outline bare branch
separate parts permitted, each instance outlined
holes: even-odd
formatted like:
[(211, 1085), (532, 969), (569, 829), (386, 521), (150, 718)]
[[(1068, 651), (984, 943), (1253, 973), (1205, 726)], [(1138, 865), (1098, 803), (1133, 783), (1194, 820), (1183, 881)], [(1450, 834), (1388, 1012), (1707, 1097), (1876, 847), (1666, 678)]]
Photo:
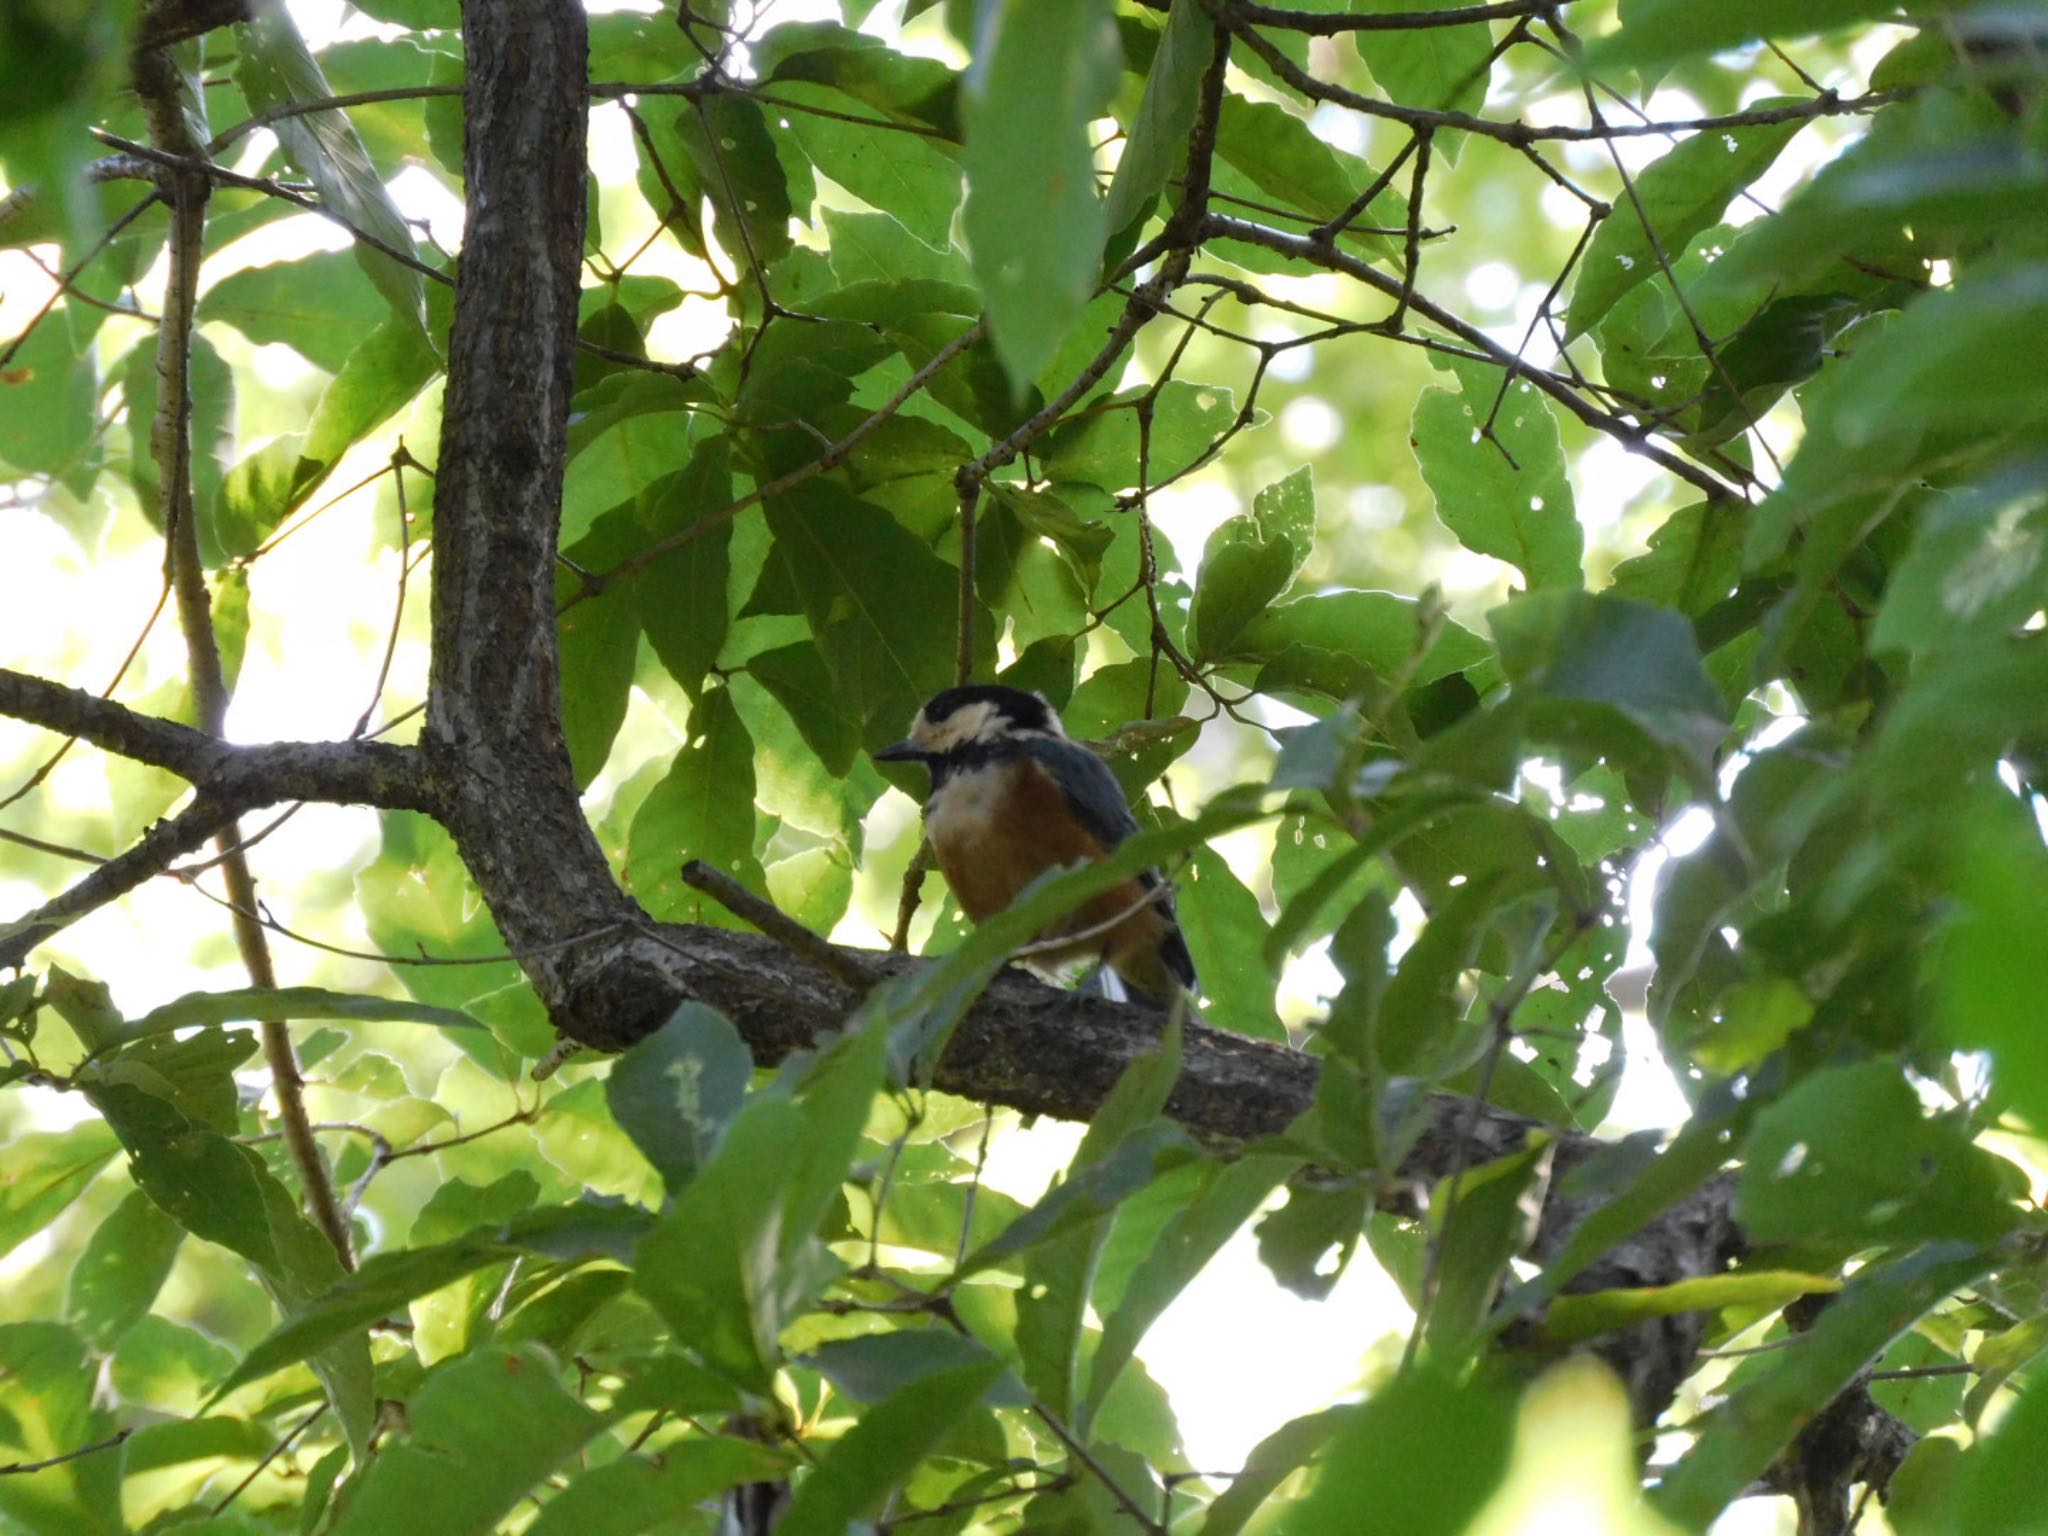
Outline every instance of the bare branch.
[(409, 747), (371, 741), (242, 745), (226, 742), (189, 726), (138, 712), (115, 702), (24, 673), (0, 668), (0, 714), (85, 740), (115, 754), (171, 771), (239, 812), (292, 799), (431, 811), (435, 797), (417, 753)]
[(237, 812), (233, 806), (203, 795), (172, 819), (157, 822), (137, 843), (121, 854), (94, 867), (72, 887), (0, 930), (0, 968), (19, 967), (31, 951), (74, 921), (123, 896), (168, 869), (174, 860), (197, 849), (210, 838), (232, 830)]
[(121, 1446), (134, 1431), (130, 1428), (124, 1428), (106, 1439), (40, 1460), (29, 1462), (18, 1461), (0, 1465), (0, 1476), (32, 1474)]
[(682, 882), (712, 897), (734, 915), (750, 923), (792, 951), (830, 973), (855, 994), (863, 993), (873, 985), (874, 976), (865, 966), (850, 962), (846, 951), (838, 949), (735, 880), (702, 861), (692, 859), (681, 868)]

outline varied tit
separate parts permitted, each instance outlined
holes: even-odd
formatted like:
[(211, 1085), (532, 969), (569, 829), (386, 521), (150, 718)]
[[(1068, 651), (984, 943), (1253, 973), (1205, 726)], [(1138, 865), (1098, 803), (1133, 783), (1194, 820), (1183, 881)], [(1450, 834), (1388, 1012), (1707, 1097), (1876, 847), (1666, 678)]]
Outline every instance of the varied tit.
[[(968, 686), (944, 690), (919, 710), (906, 739), (874, 753), (876, 760), (923, 762), (933, 785), (925, 807), (926, 830), (941, 870), (962, 909), (977, 923), (1004, 909), (1028, 883), (1050, 868), (1101, 859), (1140, 829), (1109, 766), (1089, 748), (1068, 738), (1052, 706), (1040, 695), (1002, 686)], [(1147, 871), (1080, 906), (1041, 937), (1077, 935), (1071, 947), (1049, 950), (1040, 957), (1051, 963), (1095, 955), (1142, 999), (1163, 1004), (1180, 988), (1194, 989), (1197, 978), (1169, 896), (1156, 872)]]

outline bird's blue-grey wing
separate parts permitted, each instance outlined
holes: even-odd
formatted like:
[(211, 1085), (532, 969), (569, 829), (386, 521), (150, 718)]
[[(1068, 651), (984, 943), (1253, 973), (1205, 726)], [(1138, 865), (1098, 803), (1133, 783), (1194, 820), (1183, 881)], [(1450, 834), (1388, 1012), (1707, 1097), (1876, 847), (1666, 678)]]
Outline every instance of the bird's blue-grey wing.
[[(1100, 756), (1076, 742), (1059, 739), (1032, 739), (1026, 747), (1031, 757), (1043, 766), (1063, 792), (1084, 827), (1108, 850), (1141, 831), (1114, 773)], [(1185, 987), (1197, 986), (1196, 973), (1179, 928), (1170, 896), (1158, 903), (1169, 924), (1162, 945), (1162, 956), (1169, 969)], [(1146, 889), (1156, 888), (1160, 882), (1156, 871), (1143, 870), (1136, 877)]]
[(1041, 765), (1061, 790), (1084, 828), (1109, 851), (1140, 829), (1114, 773), (1102, 758), (1086, 747), (1067, 739), (1030, 739), (1026, 745), (1030, 757)]

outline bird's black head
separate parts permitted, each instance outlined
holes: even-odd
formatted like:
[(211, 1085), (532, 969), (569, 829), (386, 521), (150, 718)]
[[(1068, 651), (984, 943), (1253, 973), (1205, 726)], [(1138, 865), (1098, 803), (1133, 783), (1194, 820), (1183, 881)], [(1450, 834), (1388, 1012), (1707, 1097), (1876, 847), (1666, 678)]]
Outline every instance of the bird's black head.
[(1029, 737), (1063, 737), (1062, 725), (1049, 703), (1038, 694), (999, 685), (976, 685), (947, 689), (930, 699), (914, 718), (907, 738), (873, 753), (877, 761), (932, 761), (998, 749), (1004, 742)]

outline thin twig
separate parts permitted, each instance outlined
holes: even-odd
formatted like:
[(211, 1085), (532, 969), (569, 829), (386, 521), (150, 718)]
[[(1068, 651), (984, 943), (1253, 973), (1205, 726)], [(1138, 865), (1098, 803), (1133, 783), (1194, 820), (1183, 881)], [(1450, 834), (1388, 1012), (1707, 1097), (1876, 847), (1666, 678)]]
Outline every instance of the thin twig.
[(866, 968), (736, 880), (703, 861), (692, 859), (680, 869), (683, 883), (710, 896), (734, 915), (743, 919), (834, 978), (850, 990), (861, 993), (872, 987), (876, 978)]
[(921, 894), (924, 878), (935, 866), (935, 854), (929, 839), (922, 839), (906, 867), (899, 894), (896, 925), (890, 939), (890, 951), (897, 954), (907, 953), (910, 927), (921, 902)]
[(122, 1429), (106, 1439), (40, 1460), (31, 1462), (16, 1462), (0, 1465), (0, 1476), (32, 1474), (120, 1446), (134, 1433), (133, 1427)]
[[(178, 162), (160, 185), (170, 205), (169, 271), (157, 346), (158, 404), (151, 445), (159, 470), (167, 574), (186, 645), (191, 689), (198, 724), (209, 736), (224, 738), (228, 692), (200, 554), (192, 476), (190, 359), (210, 181), (204, 148), (193, 142), (190, 120), (183, 109), (181, 76), (165, 51), (145, 49), (134, 56), (135, 85), (154, 141), (150, 147), (119, 145)], [(306, 1211), (328, 1240), (344, 1268), (354, 1267), (350, 1231), (310, 1125), (296, 1049), (283, 1019), (261, 1020), (259, 1031), (288, 1148), (300, 1175)], [(230, 925), (252, 985), (273, 990), (278, 981), (261, 924), (246, 915), (258, 906), (254, 878), (232, 817), (217, 832), (224, 880), (235, 908)]]
[(235, 1487), (228, 1492), (211, 1510), (214, 1515), (220, 1515), (254, 1482), (256, 1478), (280, 1456), (327, 1411), (328, 1403), (323, 1400), (290, 1429)]

